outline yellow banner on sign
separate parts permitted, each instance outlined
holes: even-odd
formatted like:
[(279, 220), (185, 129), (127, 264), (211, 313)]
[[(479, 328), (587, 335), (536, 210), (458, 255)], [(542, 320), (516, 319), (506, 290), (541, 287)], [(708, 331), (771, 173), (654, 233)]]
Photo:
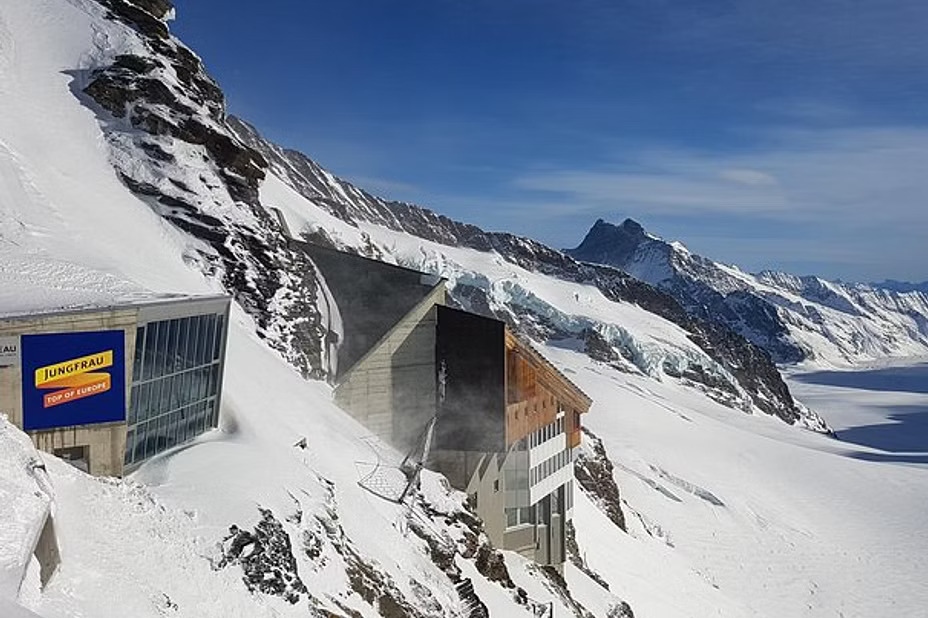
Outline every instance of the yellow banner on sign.
[(113, 365), (113, 350), (107, 350), (101, 352), (42, 367), (35, 370), (35, 387), (40, 388), (56, 388), (68, 386), (76, 386), (85, 381), (75, 377)]

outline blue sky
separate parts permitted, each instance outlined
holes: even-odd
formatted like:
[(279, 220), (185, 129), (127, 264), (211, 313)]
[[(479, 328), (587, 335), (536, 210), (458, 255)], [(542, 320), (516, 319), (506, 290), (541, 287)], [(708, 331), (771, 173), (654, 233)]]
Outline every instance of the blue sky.
[(668, 0), (496, 0), (432, 0), (333, 2), (175, 0), (178, 14), (172, 29), (199, 54), (227, 94), (230, 110), (256, 125), (268, 138), (306, 153), (335, 173), (383, 197), (411, 201), (485, 228), (525, 234), (557, 247), (574, 247), (597, 218), (618, 222), (630, 216), (666, 239), (679, 239), (696, 252), (755, 271), (770, 268), (851, 280), (928, 279), (928, 3), (921, 0), (732, 0), (709, 3)]

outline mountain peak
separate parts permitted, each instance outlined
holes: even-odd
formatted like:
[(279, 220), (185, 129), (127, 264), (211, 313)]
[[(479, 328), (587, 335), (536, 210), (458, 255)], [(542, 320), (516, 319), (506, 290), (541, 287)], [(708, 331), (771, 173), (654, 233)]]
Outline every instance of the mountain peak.
[(616, 225), (599, 218), (592, 226), (578, 247), (565, 251), (571, 256), (584, 261), (615, 265), (623, 265), (635, 252), (639, 246), (650, 238), (639, 223), (630, 218), (626, 218), (620, 225)]
[(619, 227), (629, 233), (638, 234), (644, 234), (645, 230), (641, 224), (634, 220), (630, 218), (626, 218)]
[(635, 235), (644, 234), (644, 228), (636, 221), (630, 218), (626, 218), (621, 224), (616, 225), (601, 218), (598, 218), (588, 233), (587, 237), (595, 231), (602, 233), (612, 230), (620, 230), (626, 233)]

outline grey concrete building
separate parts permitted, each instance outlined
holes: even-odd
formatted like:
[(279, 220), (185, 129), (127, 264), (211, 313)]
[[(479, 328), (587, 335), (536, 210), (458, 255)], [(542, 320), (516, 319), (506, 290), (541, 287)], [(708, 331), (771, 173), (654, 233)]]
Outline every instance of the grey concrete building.
[(36, 447), (66, 459), (92, 474), (118, 476), (130, 471), (149, 458), (218, 425), (230, 298), (226, 296), (177, 296), (128, 301), (111, 306), (0, 315), (0, 411), (29, 435)]
[(591, 400), (500, 320), (448, 307), (444, 281), (430, 275), (306, 243), (293, 242), (312, 256), (341, 312), (343, 330), (334, 382), (336, 403), (387, 442), (404, 453), (417, 444), (424, 429), (434, 417), (434, 435), (427, 466), (446, 475), (453, 486), (467, 493), (494, 545), (517, 551), (536, 562), (559, 567), (565, 560), (566, 523), (572, 515), (573, 455), (581, 440), (580, 415), (588, 411)]

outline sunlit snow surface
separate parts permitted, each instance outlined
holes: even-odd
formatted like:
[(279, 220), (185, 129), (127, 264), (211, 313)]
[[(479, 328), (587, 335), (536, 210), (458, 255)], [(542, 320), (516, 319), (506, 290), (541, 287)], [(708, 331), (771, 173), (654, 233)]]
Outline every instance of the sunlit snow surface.
[[(631, 533), (621, 533), (580, 494), (574, 511), (581, 548), (590, 566), (606, 578), (615, 596), (629, 601), (638, 616), (921, 616), (926, 606), (928, 472), (920, 451), (886, 439), (882, 429), (897, 405), (925, 407), (924, 395), (793, 383), (805, 401), (824, 411), (846, 443), (792, 428), (773, 418), (738, 414), (670, 381), (619, 373), (570, 350), (549, 347), (542, 350), (595, 400), (587, 422), (603, 439), (615, 463)], [(246, 591), (237, 567), (214, 570), (217, 546), (231, 524), (253, 527), (261, 505), (280, 515), (324, 509), (327, 479), (334, 482), (338, 516), (345, 535), (407, 593), (415, 581), (429, 588), (444, 608), (453, 608), (452, 590), (417, 541), (400, 525), (401, 511), (358, 488), (359, 465), (399, 454), (370, 448), (376, 439), (333, 406), (327, 386), (305, 381), (257, 339), (242, 312), (234, 311), (221, 429), (148, 464), (127, 480), (92, 479), (47, 456), (63, 565), (44, 592), (28, 577), (15, 600), (4, 587), (0, 616), (26, 614), (9, 604), (17, 601), (46, 618), (106, 617), (305, 616), (308, 608)], [(116, 179), (97, 117), (70, 92), (74, 69), (86, 68), (129, 45), (122, 28), (100, 20), (101, 9), (81, 0), (8, 0), (0, 5), (0, 309), (11, 311), (105, 303), (139, 293), (208, 292), (218, 289), (184, 260), (192, 241), (159, 218)], [(562, 316), (621, 324), (646, 350), (681, 358), (701, 354), (677, 327), (630, 305), (603, 305), (595, 289), (552, 281), (507, 266), (487, 267), (486, 257), (459, 250), (446, 272), (463, 276), (477, 267), (498, 294), (534, 294), (521, 300), (546, 304)], [(291, 228), (322, 224), (348, 246), (360, 246), (367, 232), (415, 265), (442, 258), (430, 247), (404, 236), (340, 226), (286, 195), (287, 188), (270, 176), (261, 193), (286, 212)], [(377, 615), (373, 608), (345, 595), (345, 575), (333, 555), (328, 570), (300, 560), (301, 574), (315, 595), (335, 594), (363, 616)], [(476, 576), (471, 563), (460, 561), (495, 618), (526, 615), (500, 587)], [(575, 596), (599, 617), (615, 599), (569, 565), (565, 575)], [(511, 576), (537, 600), (551, 597), (523, 559), (507, 555)], [(36, 534), (37, 510), (18, 509), (19, 541)], [(461, 499), (442, 492), (438, 478), (427, 474), (425, 488), (431, 501)], [(0, 471), (16, 465), (8, 449), (0, 453)], [(903, 426), (913, 436), (921, 416), (912, 413)], [(0, 518), (11, 522), (12, 501), (1, 501)], [(307, 449), (293, 447), (304, 436)], [(569, 615), (557, 604), (557, 617)]]
[[(886, 383), (881, 391), (806, 384), (794, 378), (790, 385), (839, 429), (839, 436), (857, 437), (860, 426), (880, 425), (899, 412), (913, 420), (896, 425), (898, 440), (916, 440), (908, 431), (920, 432), (918, 453), (900, 454), (787, 428), (767, 418), (733, 416), (713, 403), (701, 401), (673, 387), (615, 373), (565, 351), (547, 351), (595, 401), (586, 423), (602, 437), (617, 467), (616, 476), (628, 506), (626, 517), (633, 535), (650, 545), (665, 544), (669, 563), (679, 559), (727, 597), (739, 601), (761, 616), (920, 616), (928, 604), (923, 574), (928, 566), (928, 509), (928, 433), (923, 420), (928, 413), (927, 374), (922, 364), (918, 392), (893, 392)], [(619, 568), (634, 571), (639, 553), (623, 548), (610, 534), (599, 538), (588, 523), (600, 515), (580, 507), (577, 516), (578, 535), (593, 568), (614, 575)], [(635, 608), (659, 610), (653, 596), (626, 595)], [(703, 488), (725, 505), (718, 507), (694, 491)], [(844, 375), (849, 385), (861, 376), (851, 372)], [(687, 595), (672, 595), (671, 600), (687, 603)], [(883, 448), (892, 448), (885, 431)], [(713, 615), (694, 610), (691, 615)]]

